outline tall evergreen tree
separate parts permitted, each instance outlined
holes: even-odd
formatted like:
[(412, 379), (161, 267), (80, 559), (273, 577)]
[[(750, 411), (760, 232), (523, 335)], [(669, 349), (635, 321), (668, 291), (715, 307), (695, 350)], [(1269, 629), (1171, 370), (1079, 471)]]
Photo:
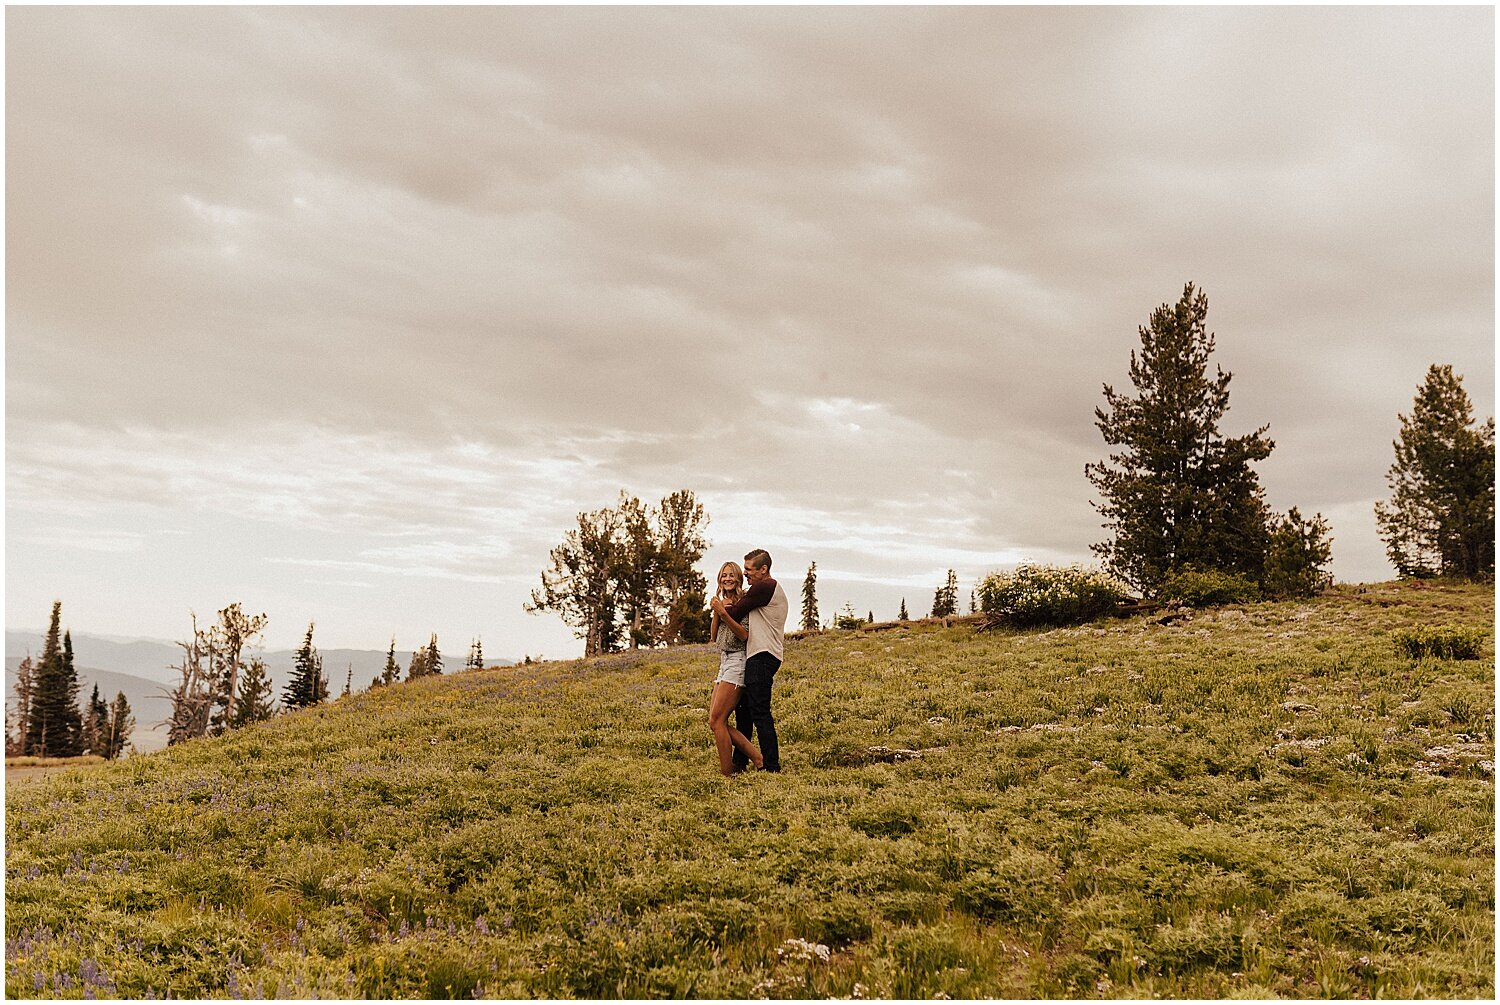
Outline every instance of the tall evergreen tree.
[(124, 750), (135, 727), (135, 720), (127, 700), (123, 692), (118, 692), (110, 707), (105, 722), (102, 755), (111, 760), (117, 759)]
[(703, 507), (690, 490), (680, 490), (663, 498), (652, 511), (653, 532), (655, 540), (655, 581), (652, 592), (657, 631), (653, 644), (669, 644), (707, 642), (710, 617), (706, 602), (707, 580), (696, 568), (708, 546), (705, 532), (708, 518)]
[(70, 631), (65, 631), (63, 641), (63, 692), (66, 697), (66, 701), (63, 711), (63, 719), (66, 725), (66, 738), (62, 756), (80, 756), (83, 752), (84, 739), (82, 722), (83, 716), (78, 704), (78, 696), (81, 685), (76, 672), (74, 652)]
[(1113, 573), (1150, 594), (1171, 575), (1190, 568), (1217, 570), (1259, 579), (1268, 542), (1268, 514), (1259, 480), (1250, 464), (1268, 457), (1274, 446), (1264, 426), (1243, 437), (1224, 438), (1218, 424), (1228, 409), (1230, 375), (1216, 366), (1213, 378), (1206, 371), (1216, 340), (1206, 327), (1208, 297), (1188, 282), (1177, 305), (1161, 304), (1139, 331), (1141, 348), (1131, 353), (1129, 373), (1137, 393), (1133, 397), (1103, 386), (1108, 410), (1095, 408), (1096, 423), (1108, 445), (1122, 448), (1106, 460), (1086, 465), (1086, 474), (1104, 500), (1096, 505), (1112, 537), (1092, 547)]
[(264, 661), (259, 657), (252, 657), (245, 666), (240, 678), (233, 716), (230, 722), (231, 728), (240, 728), (255, 722), (268, 720), (274, 715), (275, 709), (272, 693), (273, 686)]
[(908, 610), (904, 596), (901, 601), (898, 616), (898, 621), (905, 621), (909, 620)]
[(50, 624), (42, 655), (36, 670), (27, 731), (27, 749), (30, 754), (46, 757), (72, 756), (76, 742), (79, 723), (76, 676), (71, 676), (71, 644), (69, 639), (66, 663), (60, 624), (61, 601), (53, 604)]
[(1495, 570), (1495, 419), (1476, 424), (1470, 399), (1451, 366), (1433, 364), (1418, 392), (1410, 416), (1400, 415), (1400, 436), (1393, 444), (1396, 458), (1387, 475), (1393, 499), (1375, 504), (1377, 522), (1389, 558), (1400, 576), (1423, 577), (1438, 575), (1475, 579), (1492, 577)]
[(481, 641), (477, 636), (472, 643), (468, 654), (466, 658), (465, 667), (466, 670), (482, 670), (484, 666)]
[(443, 671), (443, 661), (438, 645), (437, 634), (433, 633), (427, 648), (426, 663), (426, 672), (431, 675), (440, 675)]
[(303, 644), (295, 654), (293, 672), (283, 695), (283, 707), (289, 711), (320, 704), (328, 695), (328, 686), (322, 670), (323, 663), (321, 655), (313, 644), (314, 623), (310, 623)]
[(542, 570), (542, 587), (532, 591), (530, 601), (522, 606), (527, 613), (553, 610), (584, 640), (586, 657), (614, 651), (617, 637), (613, 577), (618, 565), (619, 514), (612, 508), (577, 514), (577, 524), (550, 553), (550, 568)]
[(617, 509), (620, 533), (614, 553), (613, 586), (619, 611), (627, 620), (625, 631), (629, 649), (636, 650), (642, 645), (652, 646), (658, 631), (655, 601), (662, 558), (648, 509), (637, 499), (622, 491)]
[(805, 630), (817, 630), (820, 624), (820, 618), (816, 593), (816, 561), (810, 563), (802, 588), (802, 618), (801, 627)]

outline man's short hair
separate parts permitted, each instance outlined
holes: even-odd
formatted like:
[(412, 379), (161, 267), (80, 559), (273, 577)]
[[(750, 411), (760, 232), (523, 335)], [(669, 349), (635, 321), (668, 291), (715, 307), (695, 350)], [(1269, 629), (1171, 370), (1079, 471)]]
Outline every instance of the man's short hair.
[(763, 568), (769, 571), (772, 564), (772, 560), (770, 555), (765, 549), (755, 549), (745, 555), (744, 559), (747, 565), (753, 565), (758, 568)]

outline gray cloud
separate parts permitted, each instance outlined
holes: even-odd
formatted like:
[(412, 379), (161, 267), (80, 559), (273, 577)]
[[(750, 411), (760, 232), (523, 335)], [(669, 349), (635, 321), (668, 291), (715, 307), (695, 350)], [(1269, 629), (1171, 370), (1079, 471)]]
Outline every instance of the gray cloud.
[[(1235, 375), (1229, 433), (1269, 423), (1280, 447), (1262, 471), (1273, 503), (1354, 515), (1383, 492), (1392, 436), (1429, 362), (1454, 362), (1483, 416), (1493, 413), (1494, 12), (1480, 8), (717, 8), (18, 8), (7, 16), (7, 501), (51, 529), (12, 543), (12, 582), (44, 571), (57, 528), (98, 550), (153, 540), (94, 521), (122, 498), (170, 515), (189, 507), (330, 533), (357, 530), (376, 542), (300, 558), (350, 570), (371, 562), (484, 578), (493, 559), (534, 571), (577, 510), (608, 504), (621, 486), (648, 499), (683, 486), (698, 489), (729, 533), (754, 528), (830, 557), (848, 578), (897, 582), (925, 551), (975, 568), (1020, 552), (1083, 558), (1100, 532), (1081, 467), (1104, 453), (1091, 417), (1103, 382), (1122, 385), (1136, 326), (1191, 278), (1209, 290), (1221, 364)], [(1386, 575), (1377, 543), (1353, 528), (1335, 553), (1343, 575)], [(397, 528), (416, 535), (405, 552), (381, 552)]]

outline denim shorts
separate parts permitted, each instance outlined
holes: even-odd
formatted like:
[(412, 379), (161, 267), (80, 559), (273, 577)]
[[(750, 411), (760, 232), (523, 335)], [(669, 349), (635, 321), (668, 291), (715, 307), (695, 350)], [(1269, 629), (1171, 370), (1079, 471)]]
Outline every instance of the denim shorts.
[(744, 687), (745, 681), (746, 651), (742, 649), (729, 652), (720, 652), (720, 668), (715, 683), (727, 682), (739, 687)]

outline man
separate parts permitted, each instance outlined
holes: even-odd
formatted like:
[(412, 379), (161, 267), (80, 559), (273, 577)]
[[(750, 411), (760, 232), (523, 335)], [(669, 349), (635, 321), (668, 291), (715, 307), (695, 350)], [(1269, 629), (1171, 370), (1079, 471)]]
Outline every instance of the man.
[[(780, 771), (779, 751), (771, 705), (772, 681), (782, 662), (784, 649), (784, 628), (790, 604), (783, 589), (771, 576), (772, 558), (763, 548), (745, 554), (745, 572), (749, 587), (743, 597), (728, 607), (716, 596), (711, 603), (720, 616), (744, 625), (749, 631), (744, 689), (735, 712), (737, 730), (754, 741), (756, 730), (765, 771)], [(733, 757), (735, 770), (745, 770), (749, 758), (736, 747)]]

